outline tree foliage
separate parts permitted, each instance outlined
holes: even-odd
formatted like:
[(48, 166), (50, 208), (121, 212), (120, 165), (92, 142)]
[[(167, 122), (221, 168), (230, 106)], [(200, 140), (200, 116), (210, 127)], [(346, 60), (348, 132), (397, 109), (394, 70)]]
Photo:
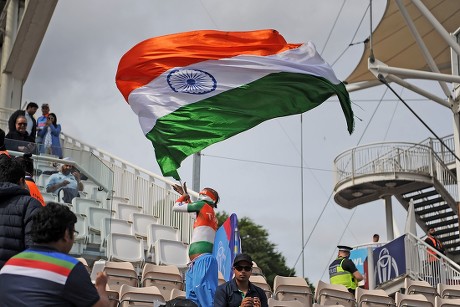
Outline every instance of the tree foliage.
[[(261, 226), (256, 224), (248, 217), (238, 218), (238, 228), (241, 239), (241, 244), (243, 252), (249, 254), (253, 259), (257, 266), (261, 268), (270, 286), (273, 287), (273, 280), (276, 275), (287, 276), (295, 276), (295, 270), (287, 266), (285, 257), (281, 253), (276, 250), (276, 245), (268, 240), (268, 232)], [(222, 225), (229, 216), (225, 211), (221, 213), (217, 213), (217, 217), (219, 221), (219, 226)]]

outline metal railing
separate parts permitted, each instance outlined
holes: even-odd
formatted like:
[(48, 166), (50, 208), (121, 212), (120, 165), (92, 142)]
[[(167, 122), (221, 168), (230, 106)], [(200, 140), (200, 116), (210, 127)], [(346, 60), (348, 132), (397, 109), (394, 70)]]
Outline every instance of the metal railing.
[(455, 284), (460, 284), (460, 266), (448, 258), (444, 255), (433, 249), (427, 244), (412, 234), (407, 233), (405, 237), (406, 263), (406, 272), (412, 279), (419, 280), (425, 280), (432, 286), (436, 287), (438, 283), (450, 285)]
[(396, 143), (392, 142), (378, 143), (360, 146), (344, 152), (335, 159), (334, 163), (336, 178), (335, 177), (336, 186), (341, 183), (364, 175), (383, 174), (410, 173), (428, 175), (437, 179), (446, 189), (455, 200), (458, 200), (456, 185), (457, 181), (455, 177), (442, 160), (431, 147), (421, 144), (401, 142)]
[[(105, 151), (82, 142), (68, 135), (61, 133), (61, 143), (63, 147), (70, 149), (71, 157), (77, 161), (85, 161), (85, 155), (90, 154), (95, 156), (113, 171), (113, 196), (123, 197), (129, 199), (130, 203), (139, 207), (143, 208), (144, 213), (153, 215), (159, 218), (161, 223), (165, 225), (172, 226), (180, 230), (181, 240), (186, 243), (190, 243), (193, 228), (194, 218), (190, 215), (173, 212), (172, 208), (179, 195), (170, 188), (174, 182), (156, 174), (141, 168), (129, 162), (115, 156)], [(197, 197), (198, 193), (188, 190), (192, 196)]]

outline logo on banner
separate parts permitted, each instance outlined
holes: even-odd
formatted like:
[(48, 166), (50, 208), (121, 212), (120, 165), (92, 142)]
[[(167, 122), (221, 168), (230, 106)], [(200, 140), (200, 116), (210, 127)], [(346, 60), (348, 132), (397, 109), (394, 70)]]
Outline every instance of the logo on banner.
[(379, 284), (389, 280), (395, 277), (399, 276), (399, 272), (397, 263), (396, 259), (392, 257), (392, 256), (387, 248), (382, 248), (379, 254), (378, 260), (377, 260), (375, 269), (377, 284)]

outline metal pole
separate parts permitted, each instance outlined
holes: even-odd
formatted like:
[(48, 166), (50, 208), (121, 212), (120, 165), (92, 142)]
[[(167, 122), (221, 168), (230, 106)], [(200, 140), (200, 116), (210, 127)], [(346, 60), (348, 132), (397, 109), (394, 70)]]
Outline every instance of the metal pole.
[(367, 277), (368, 282), (369, 290), (371, 290), (375, 289), (375, 285), (374, 268), (373, 249), (372, 247), (368, 247), (367, 249), (368, 253), (368, 257), (367, 266), (368, 266), (367, 271), (368, 276)]
[(193, 155), (193, 165), (192, 184), (192, 190), (197, 192), (200, 191), (200, 180), (201, 160), (201, 152), (198, 152)]
[(304, 235), (304, 196), (303, 189), (304, 185), (303, 183), (304, 179), (303, 174), (303, 142), (303, 116), (304, 115), (300, 114), (300, 135), (301, 141), (300, 139), (300, 144), (301, 150), (300, 148), (301, 156), (300, 154), (301, 164), (301, 170), (300, 168), (301, 176), (300, 180), (301, 184), (301, 236), (301, 240), (302, 240), (301, 244), (302, 270), (302, 277), (306, 278), (305, 277), (305, 271), (304, 250), (304, 240), (305, 242)]
[(387, 239), (388, 242), (393, 240), (394, 238), (393, 222), (392, 205), (391, 195), (385, 195), (384, 198), (385, 202), (386, 216)]

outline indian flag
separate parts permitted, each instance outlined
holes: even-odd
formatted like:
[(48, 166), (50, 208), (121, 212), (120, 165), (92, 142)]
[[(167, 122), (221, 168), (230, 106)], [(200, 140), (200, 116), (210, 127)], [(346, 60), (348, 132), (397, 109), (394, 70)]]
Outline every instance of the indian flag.
[(117, 86), (134, 112), (138, 115), (141, 128), (154, 147), (157, 161), (164, 176), (171, 176), (179, 180), (177, 170), (184, 159), (214, 143), (224, 140), (272, 118), (302, 113), (316, 107), (333, 95), (337, 95), (346, 119), (349, 133), (353, 131), (353, 116), (348, 93), (331, 68), (320, 56), (311, 42), (303, 44), (288, 44), (276, 30), (263, 30), (244, 32), (229, 32), (205, 30), (174, 34), (148, 39), (136, 45), (121, 58), (116, 76)]

